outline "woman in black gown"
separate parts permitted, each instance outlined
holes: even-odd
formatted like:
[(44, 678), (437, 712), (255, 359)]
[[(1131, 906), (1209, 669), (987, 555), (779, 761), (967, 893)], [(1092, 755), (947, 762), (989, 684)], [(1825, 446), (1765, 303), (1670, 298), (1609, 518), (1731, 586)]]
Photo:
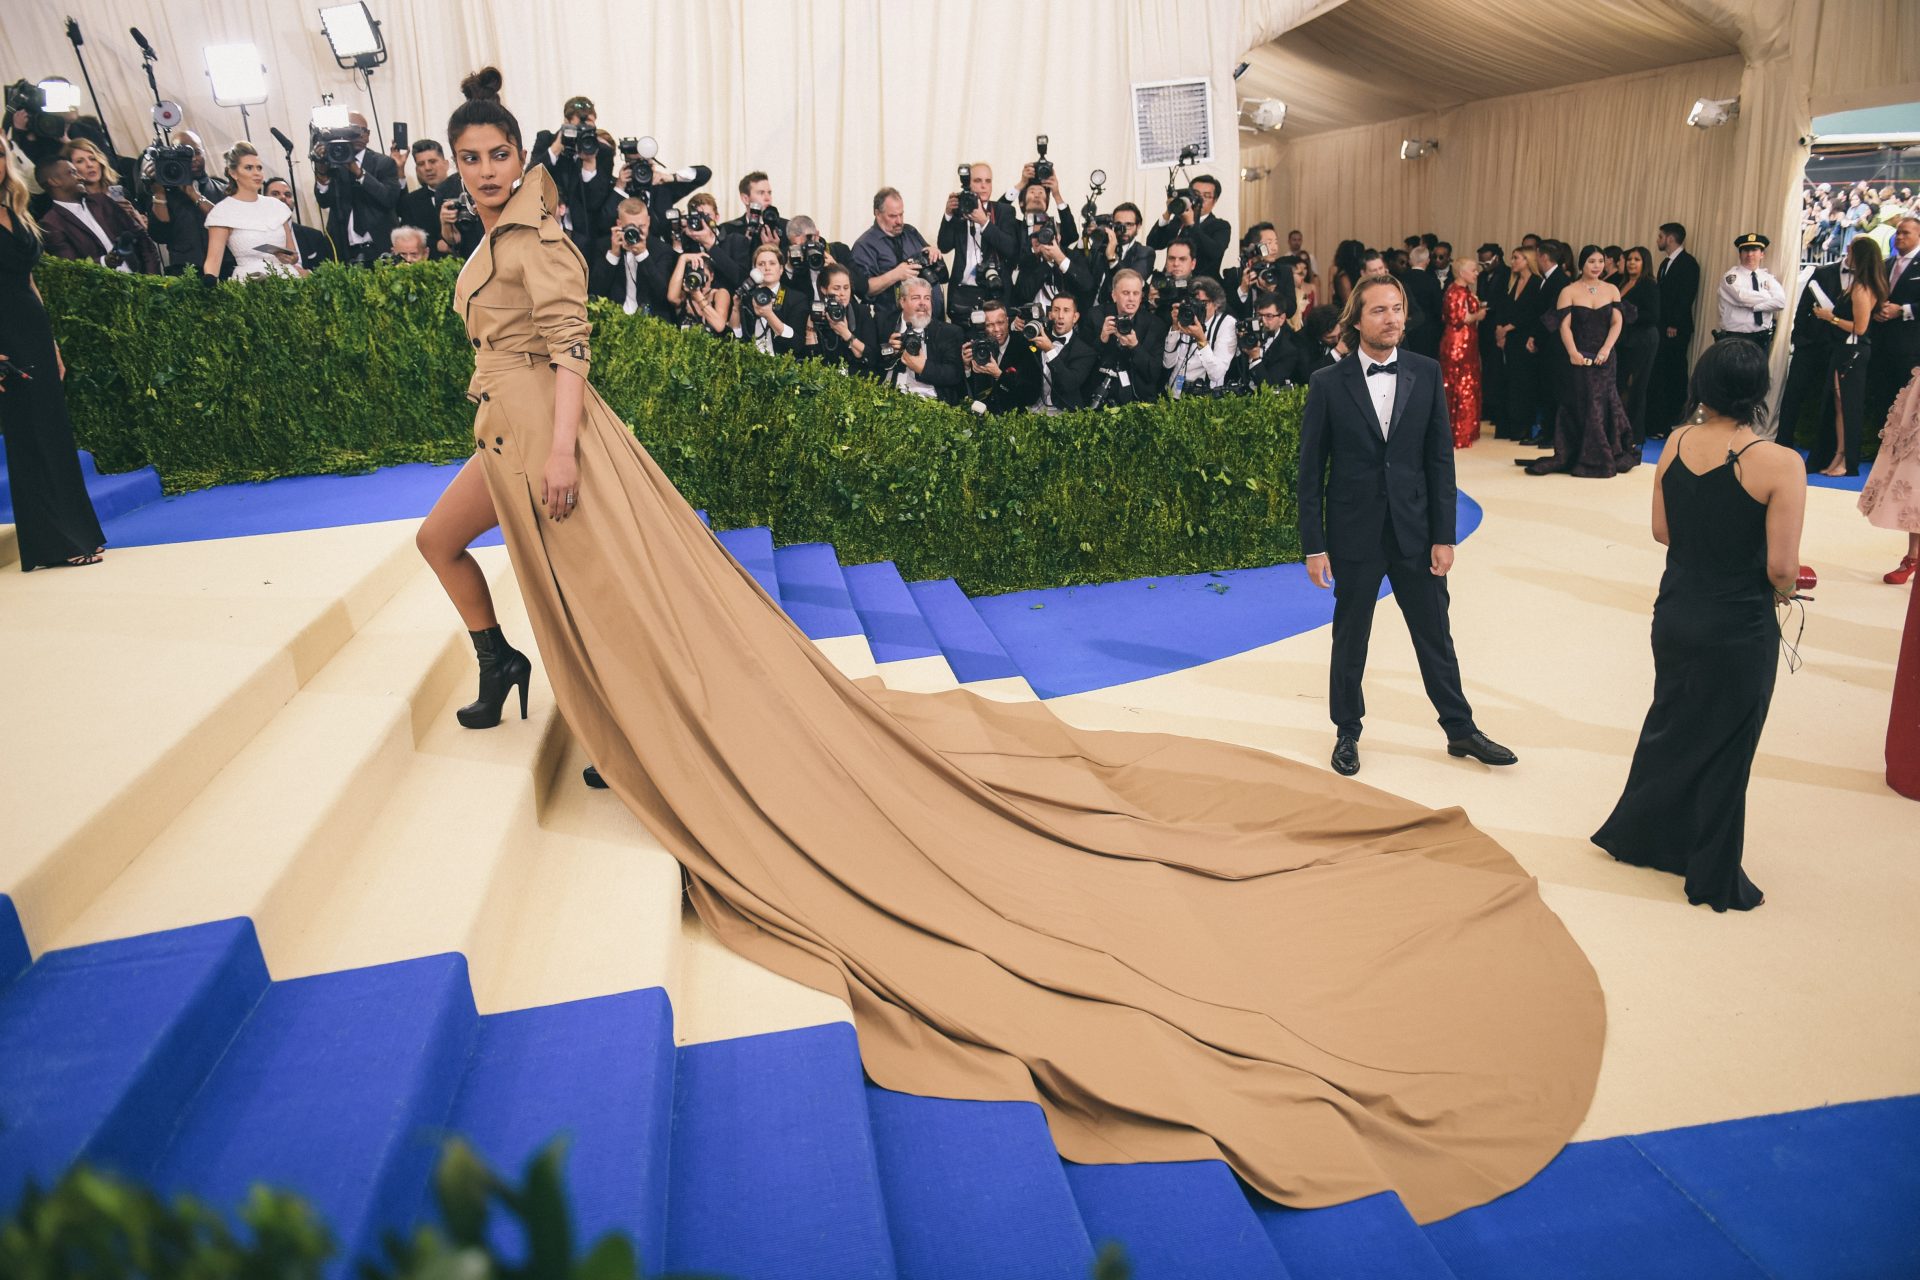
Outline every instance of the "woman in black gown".
[(1803, 464), (1792, 449), (1760, 439), (1752, 430), (1768, 391), (1767, 354), (1753, 343), (1724, 342), (1707, 349), (1694, 369), (1690, 394), (1695, 407), (1688, 424), (1673, 433), (1656, 472), (1652, 518), (1653, 537), (1670, 548), (1653, 618), (1654, 696), (1634, 755), (1624, 793), (1592, 841), (1618, 860), (1683, 875), (1688, 901), (1723, 911), (1752, 909), (1764, 898), (1742, 870), (1746, 788), (1773, 691), (1780, 634), (1774, 611), (1795, 593), (1806, 485)]
[(1518, 246), (1509, 255), (1510, 271), (1504, 296), (1495, 301), (1493, 312), (1496, 340), (1502, 354), (1503, 394), (1496, 407), (1496, 438), (1520, 441), (1530, 438), (1535, 432), (1540, 409), (1537, 355), (1527, 349), (1527, 338), (1537, 331), (1543, 306), (1542, 293), (1534, 251)]
[(1619, 392), (1613, 351), (1634, 308), (1621, 302), (1618, 288), (1605, 282), (1606, 257), (1600, 247), (1588, 245), (1577, 259), (1582, 273), (1561, 292), (1540, 320), (1551, 335), (1543, 340), (1560, 343), (1567, 359), (1565, 398), (1554, 413), (1552, 434), (1553, 454), (1525, 465), (1530, 476), (1566, 472), (1582, 477), (1607, 478), (1630, 469), (1641, 460)]
[(42, 251), (38, 227), (26, 211), (26, 187), (10, 170), (0, 182), (0, 353), (7, 361), (0, 389), (0, 430), (4, 435), (21, 570), (100, 563), (105, 540), (82, 477), (62, 385), (65, 372), (42, 301), (31, 273)]

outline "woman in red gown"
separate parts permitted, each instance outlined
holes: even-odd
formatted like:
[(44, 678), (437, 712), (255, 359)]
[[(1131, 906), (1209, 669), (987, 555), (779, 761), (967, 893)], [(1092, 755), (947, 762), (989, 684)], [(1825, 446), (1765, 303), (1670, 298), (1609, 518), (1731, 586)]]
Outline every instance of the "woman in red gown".
[(1439, 356), (1456, 449), (1470, 447), (1481, 431), (1481, 371), (1477, 331), (1488, 310), (1477, 301), (1474, 290), (1478, 272), (1478, 263), (1470, 259), (1454, 263), (1454, 278), (1443, 299), (1443, 331)]

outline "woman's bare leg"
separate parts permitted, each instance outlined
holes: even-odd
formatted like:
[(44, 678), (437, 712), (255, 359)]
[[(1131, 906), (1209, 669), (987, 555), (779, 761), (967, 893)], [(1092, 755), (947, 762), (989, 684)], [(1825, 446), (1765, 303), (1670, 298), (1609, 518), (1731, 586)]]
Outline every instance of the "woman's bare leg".
[(486, 578), (467, 547), (499, 522), (477, 459), (469, 459), (435, 504), (417, 531), (416, 546), (436, 575), (469, 631), (485, 631), (498, 623)]
[(1847, 467), (1846, 432), (1848, 427), (1844, 405), (1841, 377), (1836, 373), (1833, 381), (1835, 417), (1835, 453), (1828, 465), (1820, 474), (1829, 477), (1845, 477)]

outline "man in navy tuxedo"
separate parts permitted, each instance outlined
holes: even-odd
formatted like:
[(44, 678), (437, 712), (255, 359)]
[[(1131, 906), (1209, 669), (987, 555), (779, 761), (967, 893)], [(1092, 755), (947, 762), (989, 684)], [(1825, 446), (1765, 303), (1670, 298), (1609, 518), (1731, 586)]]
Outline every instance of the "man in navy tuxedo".
[(1329, 711), (1338, 731), (1332, 761), (1335, 771), (1350, 776), (1359, 770), (1358, 742), (1365, 710), (1362, 683), (1372, 621), (1381, 581), (1387, 578), (1409, 628), (1425, 688), (1447, 737), (1449, 754), (1493, 765), (1513, 765), (1516, 755), (1479, 732), (1464, 694), (1450, 633), (1446, 576), (1455, 560), (1456, 492), (1451, 428), (1439, 364), (1400, 345), (1407, 326), (1405, 289), (1395, 278), (1366, 276), (1355, 287), (1343, 320), (1349, 355), (1311, 375), (1299, 446), (1299, 530), (1309, 576), (1317, 587), (1335, 589)]

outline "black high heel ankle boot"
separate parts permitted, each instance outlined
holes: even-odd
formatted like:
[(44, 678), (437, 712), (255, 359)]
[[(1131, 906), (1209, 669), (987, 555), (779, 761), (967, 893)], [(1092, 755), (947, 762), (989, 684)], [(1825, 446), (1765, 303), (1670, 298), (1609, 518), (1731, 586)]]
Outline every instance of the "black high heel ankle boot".
[(470, 729), (494, 728), (500, 721), (503, 707), (511, 690), (518, 685), (521, 718), (526, 720), (531, 670), (530, 660), (505, 640), (501, 628), (496, 626), (486, 630), (469, 632), (479, 664), (479, 695), (476, 701), (458, 709), (456, 715), (460, 725)]

